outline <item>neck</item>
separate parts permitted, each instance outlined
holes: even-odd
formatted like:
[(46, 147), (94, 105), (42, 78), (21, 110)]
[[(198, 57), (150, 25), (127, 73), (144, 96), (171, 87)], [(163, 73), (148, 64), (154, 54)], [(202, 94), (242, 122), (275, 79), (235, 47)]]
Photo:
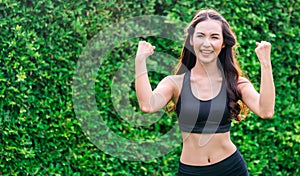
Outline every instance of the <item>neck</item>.
[(219, 77), (220, 75), (220, 70), (217, 65), (217, 60), (216, 60), (213, 62), (208, 63), (204, 63), (200, 62), (197, 58), (195, 66), (192, 68), (192, 72), (196, 74), (193, 75), (198, 75), (202, 77), (209, 77), (207, 76), (212, 77), (210, 76), (215, 77)]

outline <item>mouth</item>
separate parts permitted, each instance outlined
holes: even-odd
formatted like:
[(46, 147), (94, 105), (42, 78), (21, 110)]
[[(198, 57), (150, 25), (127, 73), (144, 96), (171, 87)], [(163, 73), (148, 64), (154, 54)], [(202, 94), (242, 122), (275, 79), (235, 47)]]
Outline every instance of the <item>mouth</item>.
[(209, 50), (200, 50), (200, 53), (205, 54), (211, 54), (215, 51)]

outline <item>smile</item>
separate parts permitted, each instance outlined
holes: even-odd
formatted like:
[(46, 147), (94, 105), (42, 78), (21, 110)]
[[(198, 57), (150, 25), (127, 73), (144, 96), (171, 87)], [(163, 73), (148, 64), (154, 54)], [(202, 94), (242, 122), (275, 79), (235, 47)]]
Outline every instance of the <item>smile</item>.
[(206, 54), (211, 54), (215, 51), (209, 50), (200, 50), (201, 53)]

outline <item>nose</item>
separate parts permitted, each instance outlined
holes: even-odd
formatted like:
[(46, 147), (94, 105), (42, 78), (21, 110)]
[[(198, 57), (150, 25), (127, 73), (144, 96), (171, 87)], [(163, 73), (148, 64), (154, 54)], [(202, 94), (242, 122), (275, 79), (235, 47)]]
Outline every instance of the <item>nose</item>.
[(204, 38), (203, 45), (205, 47), (210, 47), (210, 43), (208, 39), (206, 38)]

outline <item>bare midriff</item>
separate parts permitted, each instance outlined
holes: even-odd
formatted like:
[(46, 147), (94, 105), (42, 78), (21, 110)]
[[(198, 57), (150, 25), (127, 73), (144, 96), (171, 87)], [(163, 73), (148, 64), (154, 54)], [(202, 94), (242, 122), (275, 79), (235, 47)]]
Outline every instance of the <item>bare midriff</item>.
[(219, 162), (225, 159), (233, 154), (236, 150), (236, 146), (232, 142), (230, 138), (230, 132), (222, 133), (208, 134), (204, 134), (190, 133), (182, 132), (183, 142), (183, 146), (181, 155), (180, 160), (183, 163), (188, 165), (203, 166), (214, 164)]

